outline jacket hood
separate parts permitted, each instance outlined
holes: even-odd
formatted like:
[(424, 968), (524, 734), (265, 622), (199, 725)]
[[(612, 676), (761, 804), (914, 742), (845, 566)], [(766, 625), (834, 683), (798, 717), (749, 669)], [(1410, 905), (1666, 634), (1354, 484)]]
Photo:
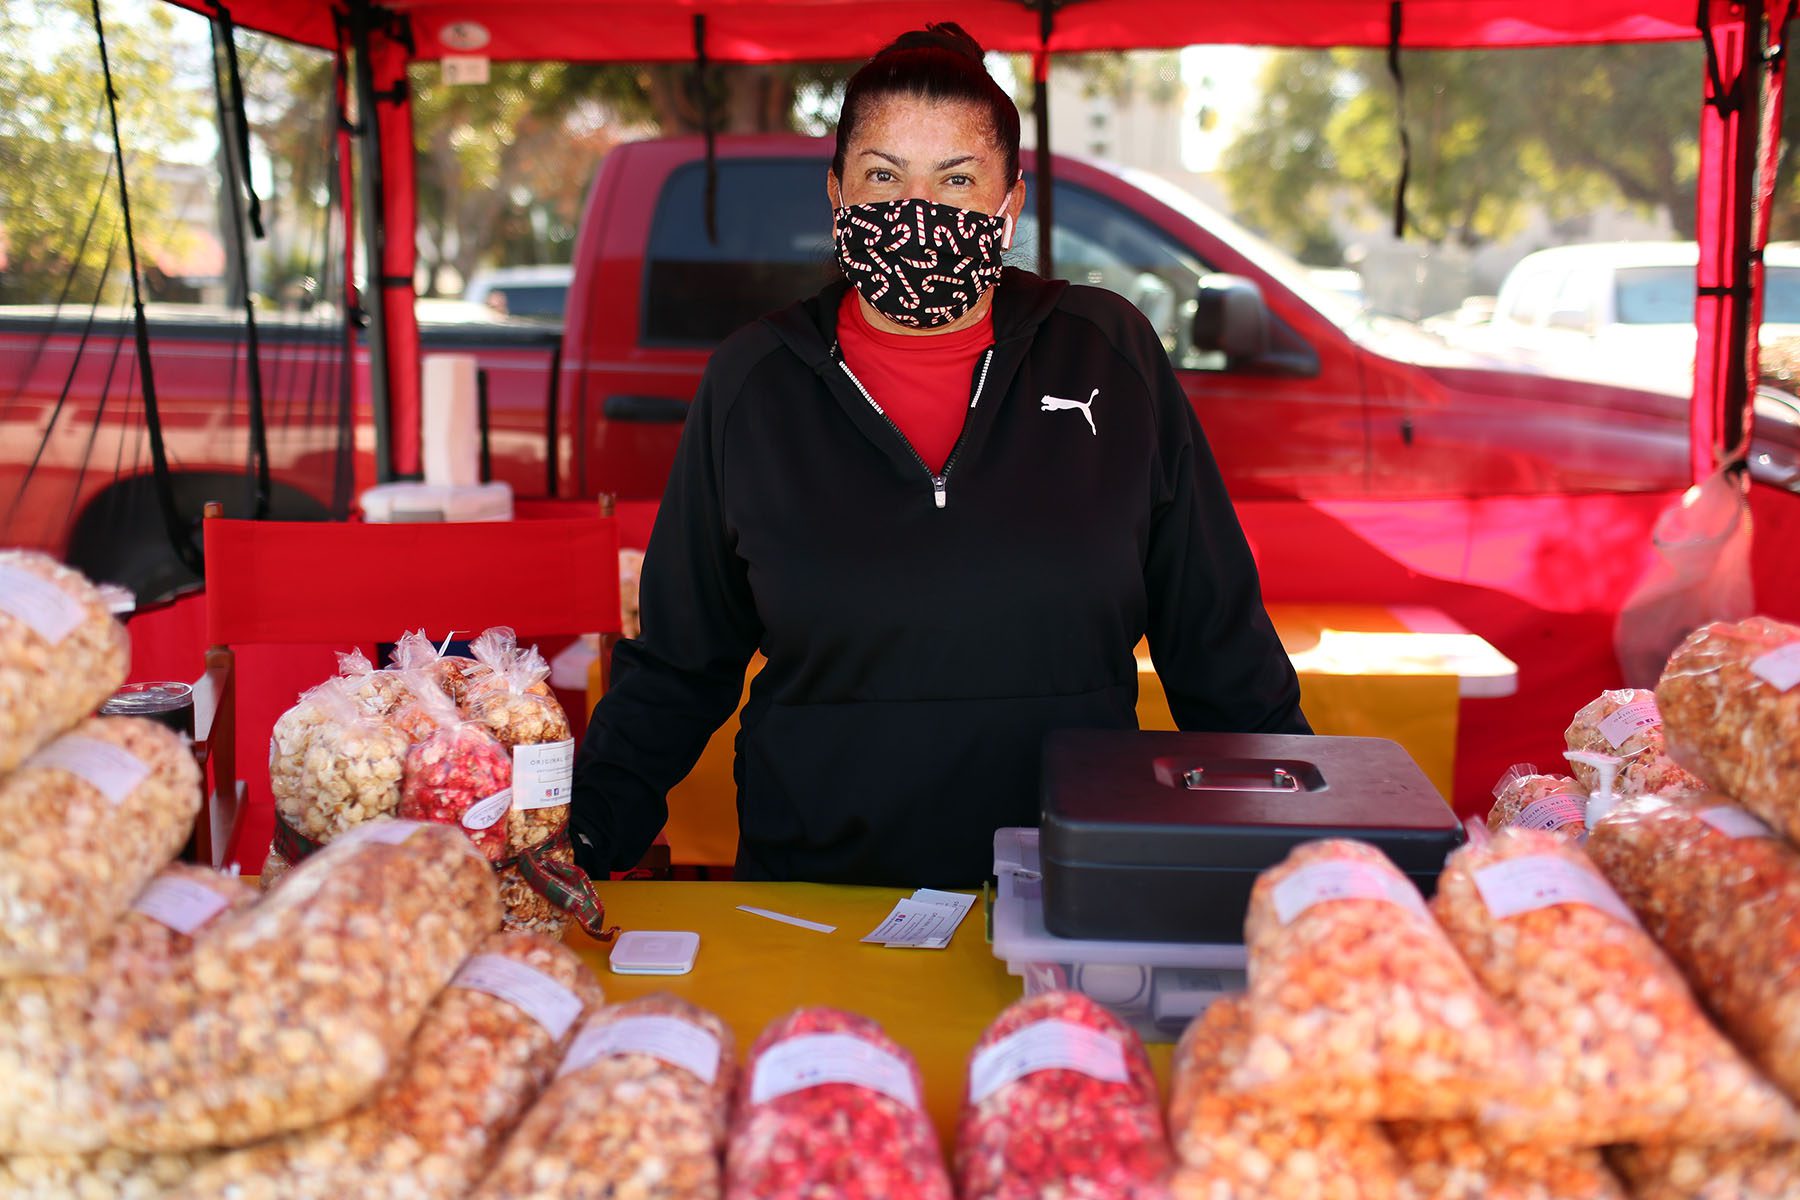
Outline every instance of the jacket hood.
[[(839, 306), (850, 283), (840, 278), (813, 296), (762, 318), (795, 354), (820, 372), (831, 368)], [(996, 286), (993, 305), (994, 332), (996, 345), (1019, 339), (1029, 339), (1053, 309), (1069, 286), (1066, 280), (1046, 280), (1030, 272), (1007, 266)]]

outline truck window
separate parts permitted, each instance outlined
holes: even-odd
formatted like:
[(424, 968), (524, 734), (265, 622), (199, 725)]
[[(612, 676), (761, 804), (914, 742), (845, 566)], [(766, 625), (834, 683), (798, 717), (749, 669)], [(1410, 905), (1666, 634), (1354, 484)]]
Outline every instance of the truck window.
[[(1199, 279), (1210, 269), (1185, 248), (1133, 212), (1082, 186), (1058, 181), (1055, 185), (1055, 226), (1052, 245), (1058, 275), (1071, 281), (1107, 288), (1129, 299), (1152, 323), (1176, 367), (1191, 370), (1222, 370), (1226, 364), (1222, 354), (1197, 351), (1192, 344), (1192, 324)], [(1028, 173), (1026, 212), (1018, 223), (1009, 262), (1028, 270), (1036, 270), (1037, 225), (1029, 190), (1036, 186), (1035, 178)]]
[(704, 204), (706, 173), (704, 163), (687, 164), (672, 172), (660, 195), (646, 253), (641, 338), (645, 345), (713, 346), (744, 325), (811, 294), (837, 275), (832, 248), (830, 210), (824, 191), (824, 159), (725, 159), (717, 161), (716, 242), (708, 239)]

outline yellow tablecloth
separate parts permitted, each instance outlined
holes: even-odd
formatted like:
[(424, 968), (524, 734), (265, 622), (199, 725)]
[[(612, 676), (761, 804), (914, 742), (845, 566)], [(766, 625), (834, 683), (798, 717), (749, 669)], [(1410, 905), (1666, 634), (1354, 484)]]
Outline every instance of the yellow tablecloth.
[[(986, 1026), (1024, 991), (985, 942), (983, 910), (978, 902), (945, 950), (902, 950), (862, 944), (859, 939), (874, 929), (908, 890), (808, 884), (655, 881), (597, 884), (609, 921), (627, 930), (698, 931), (702, 940), (693, 972), (680, 976), (636, 976), (611, 974), (607, 959), (610, 948), (573, 929), (567, 941), (593, 965), (609, 1002), (666, 990), (716, 1013), (730, 1025), (739, 1040), (740, 1057), (769, 1022), (799, 1007), (828, 1004), (872, 1017), (918, 1060), (925, 1080), (925, 1100), (947, 1154), (951, 1148), (968, 1056)], [(835, 932), (825, 935), (736, 910), (741, 903), (836, 926)], [(1149, 1048), (1165, 1088), (1171, 1046)]]
[[(1300, 669), (1303, 709), (1317, 734), (1387, 737), (1404, 746), (1445, 799), (1452, 798), (1459, 701), (1459, 677), (1454, 669), (1412, 664), (1403, 673)], [(666, 834), (674, 863), (727, 865), (735, 861), (737, 830), (733, 760), (738, 718), (735, 713), (711, 740), (692, 773), (670, 793)], [(1366, 605), (1271, 605), (1269, 613), (1289, 655), (1301, 654), (1315, 646), (1326, 629), (1379, 633), (1405, 633), (1408, 628), (1391, 609)], [(1138, 718), (1141, 729), (1175, 729), (1163, 688), (1151, 665), (1146, 648), (1140, 645)], [(758, 655), (746, 679), (753, 677), (764, 661)]]

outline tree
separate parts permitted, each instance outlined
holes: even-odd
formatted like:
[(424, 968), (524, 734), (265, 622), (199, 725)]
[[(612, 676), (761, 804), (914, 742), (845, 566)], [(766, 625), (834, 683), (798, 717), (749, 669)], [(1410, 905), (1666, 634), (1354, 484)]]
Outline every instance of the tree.
[[(111, 128), (103, 101), (102, 74), (88, 5), (80, 0), (0, 0), (0, 162), (0, 221), (5, 267), (0, 273), (0, 303), (54, 302), (66, 290), (72, 303), (116, 302), (130, 285), (124, 271), (107, 267), (125, 263)], [(205, 96), (189, 86), (201, 67), (176, 34), (173, 8), (158, 3), (108, 12), (108, 40), (140, 259), (152, 279), (158, 258), (178, 256), (189, 249), (174, 215), (177, 198), (154, 168), (191, 137), (195, 124), (206, 120)]]
[[(1413, 148), (1408, 204), (1409, 233), (1433, 243), (1471, 247), (1512, 234), (1532, 208), (1563, 218), (1610, 202), (1668, 216), (1680, 236), (1693, 235), (1701, 50), (1697, 45), (1669, 44), (1462, 52), (1410, 52), (1403, 57), (1406, 126)], [(1256, 111), (1225, 157), (1226, 184), (1247, 218), (1292, 246), (1316, 245), (1329, 229), (1329, 209), (1339, 191), (1376, 214), (1390, 211), (1400, 163), (1395, 91), (1379, 52), (1338, 50), (1326, 53), (1285, 52), (1271, 58)]]

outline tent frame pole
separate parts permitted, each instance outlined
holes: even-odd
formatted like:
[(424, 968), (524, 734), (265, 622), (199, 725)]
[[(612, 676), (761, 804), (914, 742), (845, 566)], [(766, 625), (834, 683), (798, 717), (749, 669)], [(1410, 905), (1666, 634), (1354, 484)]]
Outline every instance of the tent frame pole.
[(375, 469), (377, 482), (390, 482), (393, 478), (386, 297), (382, 279), (385, 261), (384, 198), (383, 160), (371, 49), (374, 18), (368, 0), (350, 0), (348, 19), (354, 60), (353, 77), (357, 111), (354, 133), (358, 152), (357, 188), (365, 254), (365, 278), (361, 293), (370, 362), (370, 397), (375, 435)]
[(1050, 39), (1054, 29), (1054, 0), (1038, 0), (1039, 46), (1033, 58), (1037, 198), (1037, 264), (1039, 276), (1047, 279), (1056, 277), (1053, 250), (1054, 207), (1049, 104)]

